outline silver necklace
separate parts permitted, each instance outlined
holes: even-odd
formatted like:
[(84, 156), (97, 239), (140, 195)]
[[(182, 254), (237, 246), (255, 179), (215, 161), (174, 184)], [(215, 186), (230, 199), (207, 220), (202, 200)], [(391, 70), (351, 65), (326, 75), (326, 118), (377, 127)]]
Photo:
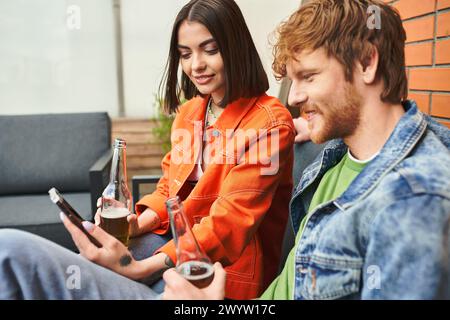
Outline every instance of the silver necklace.
[[(214, 119), (214, 122), (217, 121), (218, 118), (217, 117), (214, 113), (212, 109), (212, 100), (210, 99), (208, 103), (207, 109), (207, 113)], [(207, 116), (206, 122), (206, 126), (209, 126), (210, 124), (209, 117)]]

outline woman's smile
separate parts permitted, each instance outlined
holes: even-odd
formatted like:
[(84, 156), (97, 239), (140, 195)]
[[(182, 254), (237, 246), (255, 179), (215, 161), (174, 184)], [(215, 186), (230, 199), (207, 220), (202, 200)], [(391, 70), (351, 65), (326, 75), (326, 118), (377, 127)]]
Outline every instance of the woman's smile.
[(214, 76), (214, 74), (210, 75), (205, 75), (193, 76), (197, 85), (205, 85), (209, 83), (213, 80)]

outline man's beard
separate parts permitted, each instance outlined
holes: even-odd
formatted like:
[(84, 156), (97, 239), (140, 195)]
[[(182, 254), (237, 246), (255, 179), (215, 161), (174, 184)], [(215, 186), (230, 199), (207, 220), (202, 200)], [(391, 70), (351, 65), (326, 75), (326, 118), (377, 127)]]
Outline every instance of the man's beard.
[[(361, 113), (361, 104), (362, 98), (353, 86), (347, 82), (344, 87), (344, 97), (334, 102), (338, 97), (334, 96), (329, 99), (330, 103), (325, 102), (320, 105), (315, 104), (314, 108), (322, 119), (322, 125), (320, 131), (311, 131), (311, 140), (315, 143), (319, 144), (334, 139), (339, 138), (343, 139), (353, 134), (358, 126), (359, 126)], [(312, 129), (312, 123), (309, 123), (309, 128)]]

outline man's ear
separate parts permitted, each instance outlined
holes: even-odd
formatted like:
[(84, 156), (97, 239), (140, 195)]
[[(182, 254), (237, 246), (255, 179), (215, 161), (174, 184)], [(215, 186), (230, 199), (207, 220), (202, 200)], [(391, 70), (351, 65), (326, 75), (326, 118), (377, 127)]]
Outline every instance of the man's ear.
[(370, 46), (367, 51), (363, 56), (362, 60), (357, 63), (357, 68), (364, 83), (368, 85), (374, 83), (376, 79), (376, 75), (378, 67), (379, 60), (379, 56), (378, 51), (375, 46)]

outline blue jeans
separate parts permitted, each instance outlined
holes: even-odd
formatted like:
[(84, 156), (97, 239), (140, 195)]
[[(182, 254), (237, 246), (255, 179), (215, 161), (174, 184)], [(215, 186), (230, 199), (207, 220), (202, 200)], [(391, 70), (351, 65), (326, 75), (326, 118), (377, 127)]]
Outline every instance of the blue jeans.
[[(11, 229), (1, 229), (0, 234), (0, 299), (143, 299), (148, 300), (159, 299), (164, 286), (162, 279), (151, 286), (132, 280), (94, 263), (77, 254), (43, 238), (30, 233)], [(152, 234), (148, 234), (131, 240), (129, 248), (136, 260), (144, 259), (152, 255), (152, 253), (171, 238), (167, 236), (163, 237)]]
[[(171, 233), (161, 236), (153, 233), (149, 233), (135, 238), (131, 238), (129, 244), (129, 249), (133, 256), (135, 260), (143, 260), (153, 255), (155, 251), (172, 239)], [(153, 282), (148, 283), (143, 279), (143, 283), (151, 287), (151, 289), (157, 293), (162, 293), (164, 289), (165, 284), (164, 279), (160, 278)]]

